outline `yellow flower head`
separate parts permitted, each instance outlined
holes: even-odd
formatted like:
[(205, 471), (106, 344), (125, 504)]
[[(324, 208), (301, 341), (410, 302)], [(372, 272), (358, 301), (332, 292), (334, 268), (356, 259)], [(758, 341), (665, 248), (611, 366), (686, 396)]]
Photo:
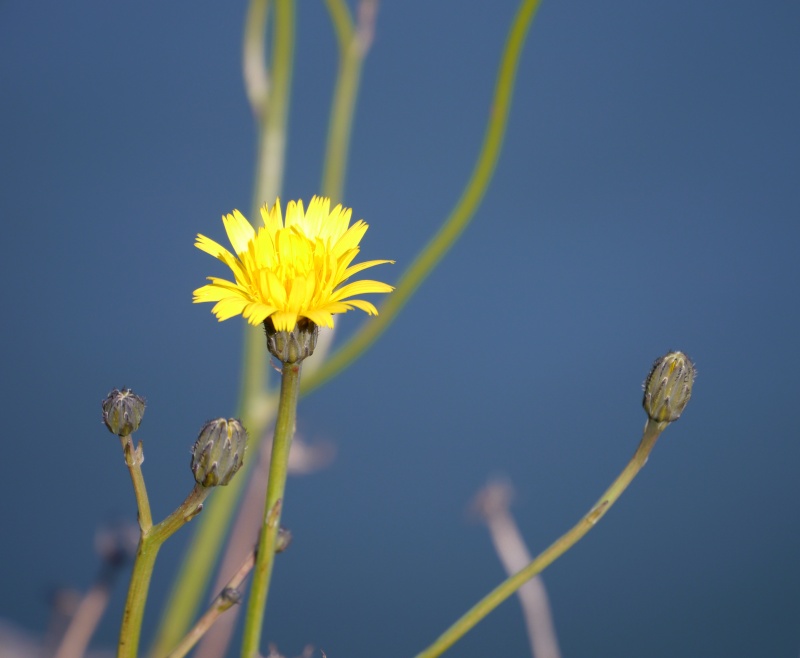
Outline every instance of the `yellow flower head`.
[(358, 308), (372, 315), (378, 314), (375, 306), (367, 301), (349, 298), (355, 295), (390, 292), (394, 288), (378, 281), (362, 280), (342, 285), (351, 276), (373, 266), (394, 261), (376, 260), (350, 265), (359, 252), (359, 243), (369, 226), (361, 220), (350, 226), (351, 209), (337, 205), (331, 212), (330, 199), (314, 196), (305, 212), (302, 201), (288, 203), (284, 222), (279, 199), (272, 208), (262, 207), (261, 212), (264, 225), (255, 230), (238, 210), (223, 217), (223, 223), (235, 254), (204, 235), (198, 235), (195, 246), (225, 263), (233, 272), (235, 282), (208, 276), (210, 283), (194, 291), (193, 303), (216, 302), (212, 310), (220, 322), (240, 314), (252, 325), (258, 325), (270, 317), (276, 331), (292, 331), (300, 318), (305, 318), (318, 325), (333, 327), (333, 315)]

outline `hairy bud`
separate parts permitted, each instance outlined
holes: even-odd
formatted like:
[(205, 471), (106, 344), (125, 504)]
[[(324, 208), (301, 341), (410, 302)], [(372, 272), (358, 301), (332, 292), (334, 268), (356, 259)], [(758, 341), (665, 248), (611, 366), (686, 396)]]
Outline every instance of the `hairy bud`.
[(205, 487), (211, 487), (219, 485), (227, 485), (235, 473), (242, 467), (247, 437), (246, 431), (239, 420), (219, 418), (206, 423), (201, 430), (192, 450), (191, 468), (197, 483)]
[(691, 395), (693, 383), (696, 373), (694, 365), (687, 355), (681, 352), (672, 352), (655, 360), (651, 370), (644, 384), (644, 392), (643, 407), (651, 420), (661, 423), (669, 423), (678, 419), (687, 405)]
[(121, 437), (130, 435), (139, 428), (146, 406), (145, 400), (128, 389), (113, 389), (102, 402), (103, 420), (109, 431)]

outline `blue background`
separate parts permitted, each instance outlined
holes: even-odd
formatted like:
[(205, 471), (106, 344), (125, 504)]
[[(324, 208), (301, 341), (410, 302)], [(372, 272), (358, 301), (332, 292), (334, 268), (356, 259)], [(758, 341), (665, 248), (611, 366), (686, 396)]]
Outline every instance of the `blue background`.
[[(518, 489), (514, 512), (534, 553), (543, 548), (581, 517), (628, 460), (644, 424), (640, 386), (653, 359), (671, 348), (687, 351), (699, 366), (694, 396), (683, 418), (666, 431), (643, 473), (600, 525), (545, 573), (564, 656), (796, 656), (800, 650), (800, 439), (797, 428), (800, 118), (800, 4), (795, 2), (673, 1), (544, 1), (524, 51), (507, 138), (495, 178), (472, 226), (377, 345), (339, 378), (300, 402), (299, 430), (310, 440), (329, 438), (339, 447), (335, 464), (318, 475), (290, 480), (285, 518), (296, 540), (279, 562), (265, 635), (290, 655), (312, 642), (331, 657), (412, 656), (504, 577), (484, 527), (467, 520), (466, 504), (491, 474), (506, 474)], [(99, 402), (112, 386), (130, 386), (147, 397), (145, 473), (156, 517), (169, 512), (191, 487), (187, 451), (204, 419), (235, 411), (243, 322), (216, 323), (208, 305), (191, 305), (191, 291), (221, 269), (191, 244), (198, 231), (223, 241), (220, 216), (234, 207), (249, 211), (254, 158), (254, 126), (241, 84), (240, 51), (244, 2), (26, 2), (0, 3), (0, 156), (2, 237), (2, 436), (0, 615), (41, 634), (48, 618), (47, 592), (55, 583), (87, 587), (97, 570), (91, 542), (96, 526), (111, 517), (134, 518), (133, 496), (116, 441), (99, 422)], [(370, 224), (361, 255), (398, 260), (375, 276), (394, 282), (456, 202), (478, 152), (500, 54), (515, 2), (383, 2), (359, 100), (345, 202)], [(297, 58), (284, 198), (308, 198), (317, 191), (335, 67), (335, 42), (321, 2), (298, 2)], [(453, 649), (453, 656), (527, 655), (527, 643), (518, 604), (510, 600)], [(167, 544), (158, 566), (145, 628), (150, 631), (189, 530)], [(95, 645), (113, 646), (125, 589), (120, 585)], [(340, 319), (341, 339), (366, 319), (355, 312)]]

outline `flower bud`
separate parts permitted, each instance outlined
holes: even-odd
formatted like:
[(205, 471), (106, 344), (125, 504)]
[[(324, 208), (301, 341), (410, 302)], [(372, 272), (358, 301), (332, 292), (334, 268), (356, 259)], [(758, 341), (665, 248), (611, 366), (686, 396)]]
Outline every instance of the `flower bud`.
[(121, 437), (130, 435), (139, 428), (146, 407), (145, 400), (128, 389), (113, 389), (102, 402), (103, 420), (109, 431)]
[(267, 339), (267, 344), (269, 352), (283, 363), (297, 363), (314, 353), (319, 331), (317, 325), (305, 318), (300, 318), (292, 331), (277, 331), (269, 317), (264, 323)]
[(239, 420), (220, 418), (207, 422), (201, 430), (192, 450), (191, 468), (197, 483), (205, 487), (211, 487), (219, 485), (227, 485), (235, 473), (242, 467), (247, 437), (246, 431)]
[(644, 393), (643, 406), (651, 420), (661, 423), (669, 423), (678, 419), (689, 401), (696, 372), (693, 364), (689, 357), (681, 352), (671, 352), (655, 361), (651, 370), (644, 384)]

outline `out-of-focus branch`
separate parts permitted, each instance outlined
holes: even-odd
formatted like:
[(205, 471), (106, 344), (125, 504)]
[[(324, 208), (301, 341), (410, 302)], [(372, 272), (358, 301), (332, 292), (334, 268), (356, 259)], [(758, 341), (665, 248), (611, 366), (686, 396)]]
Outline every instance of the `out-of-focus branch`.
[[(512, 486), (506, 481), (494, 481), (487, 484), (476, 496), (473, 502), (473, 509), (486, 524), (496, 551), (506, 572), (510, 576), (520, 570), (532, 561), (532, 557), (510, 512), (510, 504), (513, 494)], [(547, 592), (540, 575), (535, 576), (516, 591), (523, 610), (533, 658), (560, 658), (560, 653)]]
[(339, 53), (339, 62), (337, 78), (331, 109), (321, 190), (323, 195), (329, 197), (336, 203), (342, 201), (356, 101), (360, 84), (363, 62), (373, 41), (377, 11), (377, 0), (361, 0), (358, 7), (357, 20), (355, 24), (344, 0), (326, 0), (326, 5), (332, 21), (337, 38)]
[(78, 602), (53, 658), (73, 658), (84, 655), (91, 639), (107, 607), (112, 586), (122, 567), (129, 562), (135, 553), (139, 533), (134, 525), (123, 524), (116, 527), (104, 528), (97, 533), (95, 540), (95, 548), (103, 562), (100, 572), (94, 584)]
[(245, 90), (255, 117), (261, 117), (269, 91), (269, 75), (265, 60), (265, 50), (266, 28), (269, 0), (251, 0), (248, 8), (243, 43), (243, 74)]

